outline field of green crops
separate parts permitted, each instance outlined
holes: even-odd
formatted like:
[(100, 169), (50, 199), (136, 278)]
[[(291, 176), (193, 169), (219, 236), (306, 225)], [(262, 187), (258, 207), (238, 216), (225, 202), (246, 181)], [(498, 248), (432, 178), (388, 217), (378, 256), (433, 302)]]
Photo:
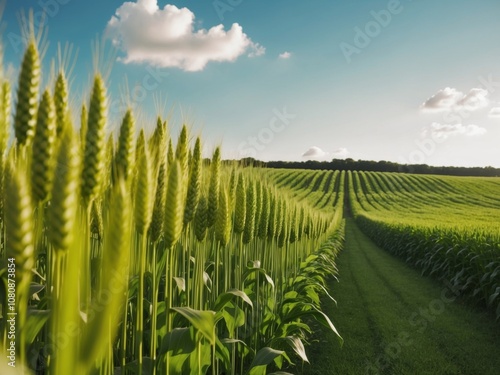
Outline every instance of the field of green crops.
[[(187, 126), (176, 124), (176, 132), (160, 117), (155, 124), (136, 123), (132, 109), (124, 113), (117, 137), (107, 133), (106, 82), (96, 74), (90, 96), (77, 116), (69, 111), (67, 82), (63, 69), (40, 96), (40, 61), (35, 43), (30, 43), (22, 64), (11, 122), (11, 82), (3, 80), (0, 92), (0, 141), (2, 202), (0, 219), (2, 244), (1, 257), (2, 302), (1, 345), (10, 356), (8, 364), (23, 365), (41, 374), (156, 374), (238, 373), (264, 374), (269, 366), (275, 370), (308, 361), (303, 342), (310, 331), (308, 322), (314, 320), (336, 333), (333, 322), (320, 308), (320, 297), (327, 295), (325, 280), (336, 272), (334, 260), (342, 245), (342, 190), (335, 193), (337, 205), (325, 201), (325, 209), (318, 209), (310, 194), (316, 187), (305, 182), (298, 188), (290, 181), (283, 185), (262, 176), (261, 172), (222, 163), (218, 146), (207, 160), (202, 157), (203, 141), (192, 136)], [(150, 135), (143, 131), (144, 127), (155, 129)], [(322, 188), (331, 195), (332, 186)], [(15, 141), (8, 142), (11, 132)]]
[[(266, 172), (275, 184), (291, 191), (292, 196), (301, 198), (306, 195), (315, 210), (335, 209), (341, 198), (335, 191), (343, 191), (346, 178), (348, 189), (348, 211), (354, 216), (359, 227), (378, 245), (422, 270), (422, 274), (434, 276), (448, 285), (475, 304), (484, 305), (500, 318), (500, 178), (473, 178), (419, 175), (373, 172), (348, 172), (347, 177), (337, 171), (329, 171), (271, 170)], [(310, 192), (303, 191), (305, 186), (310, 186)]]
[(36, 43), (30, 43), (24, 56), (18, 82), (0, 81), (0, 286), (1, 305), (0, 328), (3, 368), (26, 368), (25, 373), (48, 374), (283, 374), (299, 371), (308, 358), (306, 350), (311, 324), (324, 326), (342, 340), (332, 317), (321, 310), (321, 298), (332, 298), (325, 281), (339, 272), (334, 262), (343, 245), (344, 215), (353, 215), (359, 227), (383, 248), (450, 285), (466, 297), (500, 315), (500, 180), (353, 172), (258, 169), (221, 161), (221, 149), (204, 150), (203, 140), (184, 124), (169, 124), (159, 116), (155, 124), (137, 122), (133, 109), (124, 112), (117, 134), (108, 134), (106, 81), (96, 74), (89, 95), (77, 113), (70, 111), (68, 85), (63, 68), (42, 92), (40, 61)]
[(467, 178), (436, 176), (419, 176), (364, 172), (352, 172), (348, 177), (350, 188), (349, 192), (351, 209), (360, 228), (380, 246), (422, 270), (422, 274), (434, 276), (451, 286), (463, 296), (478, 304), (484, 305), (493, 310), (498, 319), (500, 314), (500, 178)]

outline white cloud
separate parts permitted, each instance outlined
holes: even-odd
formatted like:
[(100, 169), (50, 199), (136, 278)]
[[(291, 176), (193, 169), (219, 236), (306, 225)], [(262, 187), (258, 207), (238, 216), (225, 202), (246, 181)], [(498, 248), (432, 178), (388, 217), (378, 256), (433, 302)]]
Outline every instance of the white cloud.
[(489, 101), (487, 97), (489, 91), (479, 88), (473, 88), (466, 94), (454, 88), (447, 87), (444, 89), (440, 90), (434, 95), (428, 99), (422, 104), (421, 109), (428, 112), (456, 111), (462, 109), (469, 111), (474, 111), (483, 108), (488, 105)]
[(440, 90), (434, 95), (425, 101), (422, 105), (422, 109), (431, 111), (435, 111), (448, 110), (453, 107), (456, 103), (458, 101), (463, 97), (463, 93), (456, 90), (457, 89), (447, 87), (447, 88)]
[(329, 154), (320, 148), (316, 146), (312, 146), (305, 152), (301, 155), (304, 157), (315, 159), (323, 158)]
[(344, 159), (349, 155), (349, 151), (345, 148), (340, 148), (333, 152), (333, 157), (339, 159)]
[(325, 159), (331, 157), (337, 159), (344, 159), (350, 154), (348, 150), (344, 147), (336, 149), (333, 153), (327, 152), (316, 146), (312, 146), (305, 152), (301, 155), (305, 158), (312, 159)]
[(284, 52), (280, 54), (279, 53), (279, 58), (282, 59), (288, 59), (290, 58), (292, 54), (290, 52), (286, 51)]
[(486, 129), (472, 124), (468, 125), (456, 124), (442, 124), (434, 122), (429, 127), (425, 128), (422, 132), (423, 137), (429, 137), (440, 139), (447, 139), (454, 136), (478, 136), (483, 135), (487, 132)]
[(252, 56), (258, 56), (265, 53), (265, 48), (254, 42), (244, 33), (242, 27), (235, 22), (227, 32), (222, 24), (206, 29), (195, 29), (195, 15), (187, 8), (178, 8), (174, 5), (166, 5), (162, 10), (158, 5), (157, 0), (137, 0), (137, 2), (124, 2), (117, 10), (107, 24), (105, 35), (111, 39), (114, 45), (125, 52), (126, 56), (120, 59), (125, 63), (147, 63), (162, 67), (177, 67), (187, 71), (201, 71), (209, 61), (234, 61), (240, 56), (247, 52)]
[(254, 43), (252, 46), (252, 51), (247, 55), (250, 57), (257, 57), (265, 54), (266, 50), (266, 48), (261, 45), (257, 43)]
[(500, 107), (492, 107), (489, 113), (489, 117), (494, 118), (500, 118)]
[(457, 103), (459, 107), (462, 107), (469, 111), (474, 111), (485, 107), (490, 103), (487, 97), (488, 91), (484, 89), (478, 88), (474, 88), (469, 91), (470, 92), (466, 95)]

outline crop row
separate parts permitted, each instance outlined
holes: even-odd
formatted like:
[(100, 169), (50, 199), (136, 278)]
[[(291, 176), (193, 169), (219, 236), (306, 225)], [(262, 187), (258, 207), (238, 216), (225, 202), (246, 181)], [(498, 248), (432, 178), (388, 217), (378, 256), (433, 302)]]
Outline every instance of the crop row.
[[(431, 275), (443, 281), (461, 296), (488, 307), (500, 318), (500, 236), (497, 226), (500, 210), (498, 180), (441, 179), (437, 177), (400, 175), (381, 173), (359, 172), (349, 172), (348, 176), (350, 188), (349, 193), (352, 211), (360, 228), (380, 246), (422, 270), (423, 274)], [(486, 186), (481, 190), (477, 188), (479, 184)]]
[[(82, 105), (79, 134), (74, 129), (75, 114), (70, 111), (67, 78), (61, 68), (53, 87), (40, 94), (41, 65), (36, 44), (32, 39), (27, 48), (20, 70), (13, 124), (10, 120), (10, 83), (5, 79), (0, 86), (1, 226), (2, 292), (0, 328), (2, 347), (10, 346), (8, 314), (10, 308), (17, 313), (17, 362), (43, 374), (98, 374), (215, 373), (239, 373), (264, 374), (268, 365), (276, 369), (307, 360), (303, 341), (309, 332), (308, 319), (315, 319), (339, 335), (330, 319), (320, 309), (320, 295), (327, 295), (326, 278), (336, 273), (334, 260), (342, 244), (342, 199), (325, 203), (325, 209), (314, 209), (308, 187), (330, 197), (339, 173), (321, 178), (308, 175), (299, 187), (291, 181), (283, 185), (252, 170), (223, 164), (219, 147), (204, 161), (202, 139), (192, 139), (187, 127), (183, 125), (176, 141), (170, 136), (168, 123), (159, 117), (151, 135), (138, 131), (133, 109), (124, 112), (117, 140), (106, 134), (108, 98), (105, 81), (96, 74), (88, 103)], [(8, 262), (15, 264), (15, 305), (8, 305)], [(14, 142), (8, 146), (10, 128), (14, 129)]]

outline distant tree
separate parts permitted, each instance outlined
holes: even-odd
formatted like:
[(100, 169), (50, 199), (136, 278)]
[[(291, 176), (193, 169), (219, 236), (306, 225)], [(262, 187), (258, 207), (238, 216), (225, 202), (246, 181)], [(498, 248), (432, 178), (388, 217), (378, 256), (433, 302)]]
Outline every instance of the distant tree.
[(240, 161), (246, 165), (262, 166), (269, 168), (303, 169), (318, 170), (336, 170), (367, 171), (389, 172), (402, 173), (427, 174), (465, 176), (484, 176), (489, 177), (500, 176), (500, 168), (495, 168), (490, 166), (484, 167), (466, 167), (444, 166), (430, 166), (426, 164), (401, 164), (389, 161), (355, 160), (351, 158), (341, 159), (333, 159), (330, 161), (318, 161), (310, 160), (301, 162), (295, 161), (276, 161), (264, 162), (258, 161), (252, 158), (247, 158)]

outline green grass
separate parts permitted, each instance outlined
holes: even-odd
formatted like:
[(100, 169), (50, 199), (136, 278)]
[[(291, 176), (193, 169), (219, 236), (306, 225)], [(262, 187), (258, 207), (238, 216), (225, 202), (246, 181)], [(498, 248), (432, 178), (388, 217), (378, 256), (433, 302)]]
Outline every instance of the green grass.
[(468, 177), (436, 176), (401, 174), (376, 172), (352, 172), (354, 189), (363, 212), (374, 218), (399, 225), (408, 224), (413, 226), (449, 228), (461, 231), (478, 230), (498, 236), (497, 222), (500, 215), (500, 178)]
[(450, 178), (380, 173), (366, 172), (348, 172), (350, 204), (358, 226), (379, 246), (422, 270), (423, 274), (430, 275), (441, 280), (447, 280), (455, 287), (461, 290), (473, 303), (487, 306), (500, 319), (500, 233), (498, 229), (498, 219), (500, 215), (500, 178)]
[(320, 342), (315, 342), (309, 349), (310, 366), (305, 366), (305, 374), (420, 374), (465, 374), (469, 375), (484, 374), (497, 374), (500, 367), (500, 326), (486, 313), (461, 305), (459, 298), (454, 302), (449, 301), (454, 295), (449, 289), (428, 278), (421, 277), (420, 273), (376, 246), (357, 228), (353, 220), (348, 217), (346, 225), (346, 240), (345, 249), (338, 259), (339, 283), (331, 282), (332, 294), (337, 299), (338, 307), (325, 299), (324, 308), (336, 325), (345, 341), (343, 349), (339, 349), (335, 337), (318, 329), (315, 338)]

